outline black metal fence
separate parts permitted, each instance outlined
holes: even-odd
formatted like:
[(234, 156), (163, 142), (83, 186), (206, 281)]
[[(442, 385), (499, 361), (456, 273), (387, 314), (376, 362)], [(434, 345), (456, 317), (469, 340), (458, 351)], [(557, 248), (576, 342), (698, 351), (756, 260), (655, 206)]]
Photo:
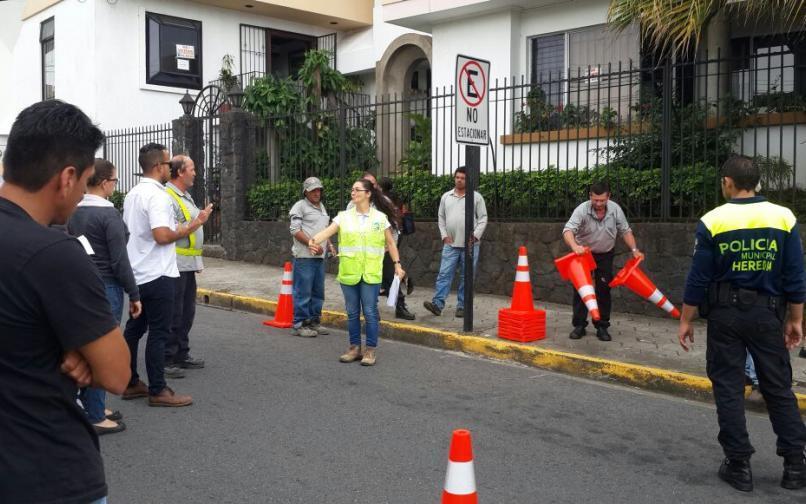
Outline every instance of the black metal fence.
[(173, 132), (171, 123), (112, 130), (105, 132), (106, 139), (103, 148), (102, 156), (116, 166), (119, 180), (117, 190), (122, 193), (126, 193), (139, 182), (140, 167), (138, 163), (139, 149), (144, 145), (152, 142), (162, 144), (170, 150), (173, 142)]
[[(564, 220), (578, 203), (587, 198), (587, 187), (594, 179), (608, 179), (615, 198), (633, 220), (694, 220), (721, 202), (718, 168), (733, 152), (755, 157), (762, 169), (762, 191), (774, 200), (797, 207), (801, 215), (806, 214), (806, 101), (806, 65), (797, 65), (791, 52), (771, 52), (738, 58), (706, 57), (697, 60), (642, 67), (625, 64), (569, 69), (560, 75), (538, 75), (532, 83), (523, 78), (495, 80), (489, 92), (489, 145), (482, 157), (479, 189), (485, 197), (491, 218), (502, 220)], [(263, 119), (259, 132), (257, 183), (249, 192), (251, 216), (256, 219), (283, 218), (300, 193), (301, 181), (311, 175), (322, 177), (330, 206), (344, 208), (352, 180), (366, 169), (394, 179), (395, 191), (410, 202), (418, 218), (435, 218), (440, 194), (452, 187), (451, 173), (464, 163), (464, 149), (454, 141), (454, 89), (445, 87), (428, 94), (386, 95), (364, 103), (332, 102), (322, 109), (293, 110)]]

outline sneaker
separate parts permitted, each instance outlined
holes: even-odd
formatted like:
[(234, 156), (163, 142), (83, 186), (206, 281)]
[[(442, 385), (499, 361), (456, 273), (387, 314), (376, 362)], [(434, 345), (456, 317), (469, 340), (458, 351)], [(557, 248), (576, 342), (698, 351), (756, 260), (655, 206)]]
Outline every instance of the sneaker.
[(442, 312), (442, 309), (436, 306), (433, 302), (427, 301), (423, 303), (423, 305), (428, 311), (437, 316), (440, 316)]
[(463, 318), (464, 316), (464, 309), (462, 308), (457, 308), (455, 313), (455, 317), (458, 318)]
[(193, 358), (192, 356), (188, 355), (185, 359), (177, 361), (176, 365), (183, 369), (200, 369), (205, 367), (205, 361), (202, 359)]
[(799, 352), (799, 357), (802, 358), (806, 358), (806, 347), (802, 347)]
[(781, 485), (783, 488), (792, 490), (797, 489), (806, 488), (806, 455), (802, 455), (804, 456), (785, 459), (783, 476), (781, 481)]
[(349, 363), (354, 362), (361, 359), (362, 355), (360, 347), (356, 345), (351, 345), (346, 353), (340, 356), (339, 360), (343, 363)]
[(586, 335), (586, 330), (584, 326), (577, 326), (571, 331), (570, 336), (569, 334), (570, 339), (575, 340), (581, 339), (582, 337)]
[(612, 340), (612, 339), (606, 327), (599, 327), (598, 329), (597, 327), (596, 335), (599, 340), (604, 342), (608, 342)]
[(121, 397), (124, 400), (130, 400), (134, 399), (148, 396), (148, 387), (145, 383), (140, 380), (138, 380), (136, 384), (128, 386), (124, 392)]
[(416, 316), (410, 312), (405, 304), (402, 304), (396, 308), (395, 317), (399, 319), (408, 320), (415, 320)]
[(302, 327), (292, 329), (292, 335), (301, 337), (310, 338), (316, 337), (319, 333), (311, 327), (301, 326)]
[(123, 416), (121, 412), (117, 410), (113, 411), (109, 410), (106, 411), (110, 411), (110, 413), (105, 415), (105, 418), (109, 420), (116, 421), (122, 420)]
[(180, 379), (185, 377), (185, 372), (177, 365), (164, 366), (164, 373), (165, 377), (173, 379)]
[(319, 324), (312, 324), (309, 328), (313, 330), (319, 335), (328, 335), (330, 334), (329, 330), (326, 329)]
[(149, 396), (148, 402), (149, 406), (158, 407), (182, 407), (191, 405), (193, 401), (191, 395), (177, 395), (171, 388), (166, 386), (159, 394)]
[(360, 363), (363, 366), (374, 366), (376, 362), (376, 351), (374, 347), (367, 347), (364, 352), (362, 359)]
[(753, 490), (753, 484), (752, 473), (749, 460), (733, 460), (726, 458), (722, 463), (719, 469), (719, 478), (726, 482), (738, 490), (745, 492), (749, 492)]

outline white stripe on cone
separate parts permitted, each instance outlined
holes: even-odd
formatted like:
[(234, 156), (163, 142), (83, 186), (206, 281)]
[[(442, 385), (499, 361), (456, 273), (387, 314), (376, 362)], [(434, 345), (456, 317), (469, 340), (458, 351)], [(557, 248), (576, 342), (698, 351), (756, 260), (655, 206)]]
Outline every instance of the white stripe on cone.
[(530, 276), (528, 271), (517, 271), (515, 281), (518, 282), (530, 282)]
[(527, 256), (519, 256), (517, 265), (520, 266), (528, 266), (528, 260)]
[(675, 308), (673, 304), (667, 300), (660, 306), (663, 310), (664, 310), (669, 313), (673, 312)]
[(589, 311), (596, 310), (598, 310), (598, 304), (596, 298), (592, 298), (585, 301), (585, 305)]
[(444, 488), (445, 492), (454, 495), (469, 495), (476, 492), (476, 485), (474, 471), (473, 461), (465, 462), (455, 462), (449, 461), (448, 464), (445, 484)]
[(664, 298), (663, 294), (657, 289), (654, 290), (654, 291), (647, 299), (654, 304), (658, 305)]
[(292, 286), (290, 285), (282, 285), (281, 287), (280, 294), (283, 295), (292, 295)]
[(588, 285), (584, 285), (580, 287), (579, 286), (578, 292), (581, 298), (583, 299), (588, 296), (593, 295), (595, 295), (595, 290), (593, 286), (589, 284)]

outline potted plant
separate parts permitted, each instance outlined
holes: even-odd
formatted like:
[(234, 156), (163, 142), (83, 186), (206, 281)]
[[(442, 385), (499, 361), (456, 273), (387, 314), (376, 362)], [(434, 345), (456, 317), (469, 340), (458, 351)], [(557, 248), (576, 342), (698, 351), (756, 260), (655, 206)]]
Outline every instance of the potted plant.
[[(234, 60), (233, 56), (229, 54), (225, 54), (222, 59), (222, 65), (219, 74), (220, 85), (226, 97), (232, 88), (236, 87), (238, 84), (238, 76), (233, 73)], [(225, 100), (221, 107), (221, 112), (227, 112), (230, 108), (230, 104)]]

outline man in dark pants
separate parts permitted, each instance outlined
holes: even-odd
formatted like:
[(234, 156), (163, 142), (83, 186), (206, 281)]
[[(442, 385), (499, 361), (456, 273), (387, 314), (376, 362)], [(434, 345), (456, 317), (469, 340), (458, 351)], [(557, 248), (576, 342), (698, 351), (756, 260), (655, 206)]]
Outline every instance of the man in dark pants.
[(678, 336), (681, 346), (687, 351), (693, 339), (693, 321), (699, 305), (707, 319), (707, 372), (713, 386), (720, 430), (718, 438), (726, 457), (719, 470), (719, 477), (741, 491), (751, 491), (754, 487), (749, 459), (754, 452), (747, 433), (744, 410), (744, 369), (748, 350), (754, 360), (759, 384), (777, 438), (777, 453), (785, 459), (781, 486), (787, 489), (806, 488), (806, 431), (792, 387), (792, 373), (789, 351), (797, 347), (802, 337), (803, 304), (806, 296), (802, 249), (796, 218), (789, 209), (768, 202), (754, 193), (761, 174), (753, 159), (741, 156), (734, 156), (722, 166), (722, 194), (728, 202), (706, 214), (698, 223), (693, 261), (687, 280)]
[[(130, 232), (127, 251), (140, 294), (143, 310), (139, 319), (128, 319), (124, 333), (131, 355), (131, 382), (121, 398), (125, 400), (148, 396), (149, 406), (161, 406), (180, 407), (192, 404), (192, 396), (175, 394), (165, 381), (164, 369), (165, 345), (170, 335), (173, 312), (175, 279), (179, 277), (176, 261), (175, 242), (192, 234), (205, 223), (210, 214), (203, 212), (189, 223), (177, 225), (170, 198), (163, 185), (170, 177), (170, 164), (168, 150), (160, 144), (151, 143), (141, 147), (138, 161), (142, 170), (142, 181), (129, 191), (124, 201), (123, 218)], [(137, 360), (139, 341), (147, 330), (148, 334), (145, 360), (149, 381), (148, 385), (138, 379)]]
[[(181, 375), (183, 368), (204, 368), (204, 360), (190, 356), (189, 335), (195, 316), (197, 284), (195, 275), (203, 270), (202, 254), (204, 238), (203, 227), (199, 227), (194, 233), (176, 242), (176, 259), (179, 275), (174, 284), (174, 312), (170, 335), (165, 347), (165, 373), (168, 377)], [(170, 167), (171, 179), (166, 185), (166, 190), (171, 198), (174, 214), (178, 223), (187, 225), (202, 213), (210, 214), (211, 206), (203, 211), (197, 207), (189, 191), (195, 180), (196, 174), (194, 161), (189, 157), (184, 155), (177, 155), (172, 158)]]
[[(589, 192), (590, 200), (581, 204), (575, 209), (563, 230), (563, 238), (572, 251), (580, 255), (585, 253), (585, 247), (590, 248), (597, 266), (593, 273), (596, 295), (601, 317), (600, 321), (594, 321), (597, 338), (603, 341), (610, 341), (611, 337), (608, 331), (611, 309), (611, 299), (609, 283), (613, 277), (613, 262), (616, 237), (620, 235), (635, 257), (643, 257), (643, 253), (638, 250), (634, 236), (624, 213), (618, 204), (610, 200), (610, 188), (608, 182), (593, 182)], [(570, 334), (570, 339), (581, 339), (586, 333), (588, 310), (576, 290), (573, 292), (573, 316), (572, 321), (574, 328)]]

